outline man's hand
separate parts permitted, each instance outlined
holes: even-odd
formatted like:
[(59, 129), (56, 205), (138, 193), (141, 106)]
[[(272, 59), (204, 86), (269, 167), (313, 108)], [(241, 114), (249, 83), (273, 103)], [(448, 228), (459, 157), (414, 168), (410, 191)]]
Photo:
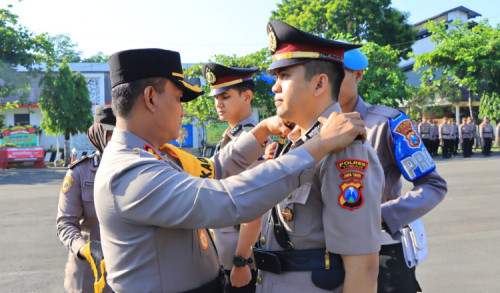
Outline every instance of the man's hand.
[(353, 142), (356, 137), (361, 136), (364, 143), (366, 140), (366, 135), (365, 124), (358, 112), (340, 114), (334, 111), (328, 118), (321, 117), (318, 119), (323, 125), (319, 134), (315, 136), (303, 145), (318, 163), (327, 153), (338, 151), (346, 147)]
[(252, 130), (252, 132), (258, 141), (262, 143), (266, 140), (268, 136), (273, 135), (278, 135), (282, 137), (286, 137), (290, 133), (291, 129), (287, 125), (284, 120), (277, 116), (273, 116), (263, 120), (256, 126)]
[(275, 151), (277, 146), (277, 142), (273, 142), (273, 143), (267, 145), (263, 155), (262, 157), (264, 161), (265, 160), (273, 159)]
[(235, 266), (233, 266), (231, 271), (230, 278), (231, 283), (233, 287), (242, 287), (248, 284), (251, 280), (252, 276), (251, 274), (251, 270), (248, 265), (239, 268)]
[(94, 285), (94, 289), (95, 293), (101, 293), (106, 285), (105, 276), (106, 271), (104, 258), (102, 250), (100, 241), (90, 241), (80, 249), (79, 254), (85, 258), (90, 264), (93, 271), (95, 280)]

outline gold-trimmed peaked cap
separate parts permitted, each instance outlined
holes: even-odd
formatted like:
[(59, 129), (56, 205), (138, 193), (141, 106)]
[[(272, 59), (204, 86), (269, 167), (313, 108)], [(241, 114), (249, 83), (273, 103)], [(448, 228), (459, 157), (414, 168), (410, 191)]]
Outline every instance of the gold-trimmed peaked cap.
[(325, 39), (300, 30), (284, 22), (277, 20), (272, 20), (268, 22), (267, 30), (269, 41), (269, 48), (273, 55), (272, 58), (273, 61), (267, 71), (271, 71), (277, 68), (285, 67), (303, 63), (316, 59), (321, 60), (343, 63), (344, 53), (346, 51), (361, 47), (361, 45), (353, 44), (341, 41)]
[(181, 87), (183, 91), (182, 102), (188, 102), (203, 94), (202, 89), (197, 86), (187, 83), (184, 79), (180, 56), (178, 52), (162, 49), (149, 48), (145, 49), (136, 49), (121, 51), (115, 53), (111, 55), (108, 61), (112, 88), (118, 85), (129, 82), (146, 78), (163, 77), (167, 78)]
[(259, 67), (243, 68), (232, 67), (228, 67), (215, 63), (206, 63), (203, 67), (202, 71), (205, 78), (210, 85), (211, 90), (210, 92), (210, 96), (214, 96), (222, 93), (237, 85), (246, 81), (253, 80), (253, 74), (259, 70)]

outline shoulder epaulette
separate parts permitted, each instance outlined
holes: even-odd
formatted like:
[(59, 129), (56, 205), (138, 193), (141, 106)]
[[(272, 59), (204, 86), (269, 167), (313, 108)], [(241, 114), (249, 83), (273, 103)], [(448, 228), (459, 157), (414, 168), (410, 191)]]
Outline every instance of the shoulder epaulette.
[(368, 110), (368, 112), (376, 114), (385, 116), (391, 118), (395, 118), (399, 116), (400, 114), (399, 110), (391, 108), (386, 106), (380, 105), (372, 105)]
[(243, 130), (246, 132), (248, 132), (252, 130), (255, 126), (256, 125), (250, 124), (246, 124), (244, 125), (243, 126)]
[(92, 159), (95, 155), (95, 153), (94, 153), (90, 155), (84, 156), (78, 160), (72, 163), (68, 166), (68, 169), (72, 169), (79, 164), (89, 159)]

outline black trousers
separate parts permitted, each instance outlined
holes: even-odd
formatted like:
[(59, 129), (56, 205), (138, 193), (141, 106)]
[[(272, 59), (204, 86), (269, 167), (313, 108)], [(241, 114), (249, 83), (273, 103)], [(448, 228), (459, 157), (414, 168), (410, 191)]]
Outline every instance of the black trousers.
[(430, 139), (428, 138), (422, 138), (422, 141), (424, 145), (429, 152), (432, 152), (431, 143)]
[(472, 155), (472, 151), (473, 143), (472, 139), (468, 138), (464, 138), (462, 143), (463, 155), (465, 157), (469, 157)]
[(483, 155), (489, 156), (491, 151), (492, 142), (492, 138), (483, 138), (483, 149), (482, 151)]
[(421, 292), (422, 290), (416, 278), (415, 271), (415, 267), (411, 268), (408, 268), (405, 262), (404, 255), (401, 242), (396, 244), (386, 245), (382, 245), (379, 255), (378, 293), (412, 293)]
[(442, 153), (442, 157), (445, 158), (450, 158), (452, 153), (453, 141), (450, 139), (443, 139)]
[(252, 278), (250, 282), (245, 286), (239, 288), (235, 287), (234, 288), (230, 282), (230, 276), (231, 270), (226, 270), (224, 271), (228, 281), (226, 282), (225, 293), (253, 293), (256, 291), (256, 287), (257, 271), (253, 269), (251, 270), (252, 276)]

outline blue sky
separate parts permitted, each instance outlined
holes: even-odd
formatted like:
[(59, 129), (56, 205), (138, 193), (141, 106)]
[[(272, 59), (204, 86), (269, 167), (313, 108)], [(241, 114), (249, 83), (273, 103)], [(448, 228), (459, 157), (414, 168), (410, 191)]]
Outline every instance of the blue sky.
[[(183, 63), (205, 62), (215, 54), (236, 55), (240, 56), (248, 54), (267, 46), (266, 25), (272, 11), (281, 0), (146, 0), (137, 1), (117, 0), (21, 0), (0, 0), (0, 8), (6, 8), (9, 3), (15, 6), (10, 10), (19, 15), (19, 22), (36, 33), (47, 32), (52, 35), (67, 34), (78, 44), (78, 48), (86, 58), (100, 51), (109, 54), (121, 50), (135, 48), (156, 47), (179, 51)], [(410, 23), (415, 23), (458, 6), (464, 6), (481, 14), (494, 24), (500, 23), (500, 1), (496, 0), (393, 0), (391, 5), (401, 11), (410, 12)]]

